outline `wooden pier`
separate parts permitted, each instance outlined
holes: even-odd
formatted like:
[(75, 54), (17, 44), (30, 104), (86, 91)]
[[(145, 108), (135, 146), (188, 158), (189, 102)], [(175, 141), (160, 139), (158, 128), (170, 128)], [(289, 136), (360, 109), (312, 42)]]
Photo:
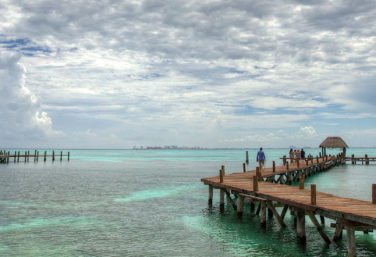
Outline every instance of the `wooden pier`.
[[(266, 225), (266, 209), (270, 216), (274, 216), (281, 227), (285, 227), (284, 218), (288, 209), (294, 217), (298, 240), (305, 243), (306, 239), (305, 228), (305, 216), (308, 216), (325, 242), (329, 244), (333, 241), (338, 241), (342, 236), (342, 231), (346, 228), (348, 251), (349, 256), (356, 256), (355, 241), (355, 231), (359, 230), (365, 233), (372, 232), (376, 227), (376, 185), (372, 185), (372, 202), (342, 197), (316, 191), (316, 185), (311, 185), (311, 189), (304, 189), (304, 178), (329, 169), (334, 166), (344, 164), (347, 159), (341, 154), (332, 157), (326, 156), (297, 161), (289, 162), (284, 159), (284, 165), (277, 167), (273, 161), (273, 167), (246, 171), (243, 164), (243, 172), (234, 173), (226, 175), (224, 166), (220, 169), (219, 176), (200, 179), (203, 183), (209, 186), (209, 197), (208, 202), (211, 207), (213, 200), (213, 189), (219, 189), (220, 195), (220, 210), (224, 211), (224, 198), (225, 194), (240, 218), (243, 211), (245, 198), (250, 202), (251, 211), (256, 211), (256, 214), (261, 215), (260, 219), (262, 227)], [(321, 225), (325, 222), (325, 217), (336, 221), (332, 225), (335, 229), (334, 237), (330, 239), (315, 216), (320, 216)], [(289, 185), (294, 181), (300, 181), (299, 187)], [(279, 214), (276, 208), (277, 206), (284, 207)], [(258, 204), (257, 210), (255, 204)]]
[(365, 156), (359, 157), (355, 157), (354, 154), (350, 157), (346, 157), (345, 160), (351, 162), (351, 164), (363, 164), (368, 165), (373, 162), (374, 163), (376, 163), (376, 157), (369, 157), (366, 153)]
[(40, 160), (46, 162), (49, 158), (53, 161), (58, 160), (63, 161), (64, 157), (65, 158), (69, 161), (70, 161), (70, 152), (68, 152), (64, 154), (63, 151), (56, 151), (54, 150), (48, 154), (47, 150), (40, 154), (39, 150), (35, 150), (34, 153), (30, 153), (30, 151), (14, 151), (12, 154), (11, 151), (2, 150), (1, 152), (0, 150), (0, 163), (4, 163), (8, 164), (11, 162), (28, 162), (31, 160), (35, 161), (33, 162), (37, 162)]

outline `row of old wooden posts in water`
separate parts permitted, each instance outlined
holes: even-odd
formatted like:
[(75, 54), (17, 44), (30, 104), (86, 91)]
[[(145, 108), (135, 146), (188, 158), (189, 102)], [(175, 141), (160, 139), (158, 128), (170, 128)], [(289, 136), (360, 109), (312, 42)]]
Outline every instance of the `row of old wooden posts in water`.
[(58, 160), (62, 161), (64, 156), (69, 162), (70, 158), (70, 151), (63, 155), (63, 151), (57, 152), (55, 154), (55, 150), (54, 149), (50, 155), (46, 150), (41, 156), (38, 150), (36, 150), (31, 155), (29, 150), (23, 153), (20, 151), (15, 151), (12, 155), (10, 151), (3, 150), (2, 152), (0, 149), (0, 163), (9, 163), (11, 158), (14, 163), (19, 162), (29, 162), (31, 157), (32, 158), (34, 162), (38, 162), (40, 157), (45, 163), (50, 156), (52, 161)]
[[(306, 240), (305, 225), (305, 216), (308, 216), (320, 235), (327, 244), (338, 241), (342, 238), (342, 231), (346, 229), (348, 256), (356, 256), (355, 239), (355, 231), (372, 232), (376, 227), (376, 184), (372, 184), (372, 201), (368, 202), (359, 200), (334, 196), (316, 191), (316, 184), (311, 184), (309, 189), (304, 189), (304, 181), (305, 177), (327, 170), (337, 165), (341, 165), (349, 161), (354, 165), (358, 160), (367, 165), (376, 158), (367, 156), (361, 157), (346, 157), (344, 152), (335, 156), (319, 155), (315, 158), (311, 157), (300, 160), (290, 160), (283, 155), (283, 166), (276, 167), (274, 160), (271, 168), (256, 167), (256, 170), (246, 171), (246, 163), (243, 163), (243, 172), (234, 173), (226, 175), (224, 165), (219, 171), (219, 176), (200, 179), (203, 183), (209, 186), (209, 196), (208, 203), (211, 207), (213, 203), (213, 188), (220, 189), (219, 201), (220, 212), (224, 212), (225, 196), (226, 194), (228, 201), (237, 212), (238, 217), (242, 217), (245, 198), (250, 204), (250, 210), (260, 216), (261, 227), (265, 227), (267, 217), (274, 217), (281, 227), (286, 227), (284, 219), (288, 209), (294, 218), (294, 227), (296, 228), (298, 241), (305, 244)], [(330, 225), (336, 229), (332, 241), (324, 230), (322, 224), (325, 228), (325, 217), (334, 220)], [(299, 181), (299, 187), (289, 186), (295, 181)], [(276, 207), (284, 207), (279, 214)], [(315, 215), (319, 215), (321, 223), (316, 219)], [(248, 162), (248, 152), (246, 152), (246, 162)], [(231, 194), (235, 197), (233, 200)]]

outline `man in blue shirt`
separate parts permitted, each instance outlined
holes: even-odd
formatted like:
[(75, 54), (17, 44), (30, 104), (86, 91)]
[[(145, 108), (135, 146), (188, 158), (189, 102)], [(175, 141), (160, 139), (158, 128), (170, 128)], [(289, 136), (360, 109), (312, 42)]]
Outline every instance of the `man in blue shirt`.
[(263, 167), (265, 159), (265, 155), (262, 149), (262, 148), (261, 146), (259, 151), (258, 151), (256, 160), (260, 163), (259, 164), (260, 170)]

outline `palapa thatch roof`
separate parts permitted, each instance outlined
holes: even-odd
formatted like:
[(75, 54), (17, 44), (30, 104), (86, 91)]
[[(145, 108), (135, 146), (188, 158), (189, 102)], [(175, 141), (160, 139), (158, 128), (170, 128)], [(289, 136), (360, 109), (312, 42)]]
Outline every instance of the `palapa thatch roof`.
[(343, 140), (341, 137), (327, 137), (320, 145), (320, 147), (329, 148), (344, 148), (342, 147), (348, 148), (348, 146)]

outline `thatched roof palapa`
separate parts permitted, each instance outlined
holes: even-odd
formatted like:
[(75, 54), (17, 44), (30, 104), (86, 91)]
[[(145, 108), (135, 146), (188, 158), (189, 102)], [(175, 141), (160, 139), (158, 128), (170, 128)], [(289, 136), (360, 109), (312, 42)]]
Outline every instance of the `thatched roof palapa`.
[(327, 137), (320, 145), (320, 147), (327, 148), (348, 148), (348, 146), (341, 137)]

